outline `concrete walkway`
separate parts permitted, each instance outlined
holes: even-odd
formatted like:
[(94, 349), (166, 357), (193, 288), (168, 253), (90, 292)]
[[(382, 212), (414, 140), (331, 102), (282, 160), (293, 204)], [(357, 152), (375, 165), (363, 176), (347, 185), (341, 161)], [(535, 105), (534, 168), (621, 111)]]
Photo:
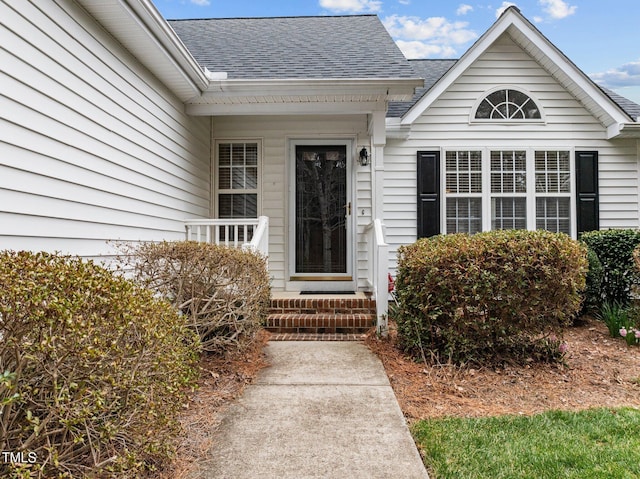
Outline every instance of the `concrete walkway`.
[(216, 444), (208, 461), (200, 467), (198, 478), (350, 478), (381, 478), (428, 479), (427, 475), (382, 365), (378, 358), (360, 342), (270, 342), (266, 349), (271, 366), (263, 370), (255, 383), (247, 387), (242, 397), (227, 410), (216, 436)]

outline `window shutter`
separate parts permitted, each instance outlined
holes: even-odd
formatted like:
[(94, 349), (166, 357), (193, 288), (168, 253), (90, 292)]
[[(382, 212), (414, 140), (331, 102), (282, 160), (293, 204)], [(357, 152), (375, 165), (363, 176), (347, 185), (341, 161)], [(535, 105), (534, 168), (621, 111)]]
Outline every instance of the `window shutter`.
[(576, 151), (576, 187), (577, 209), (576, 215), (577, 219), (577, 230), (578, 234), (588, 231), (599, 230), (598, 167), (598, 151)]
[(417, 234), (418, 238), (434, 236), (440, 234), (440, 152), (437, 151), (417, 152)]

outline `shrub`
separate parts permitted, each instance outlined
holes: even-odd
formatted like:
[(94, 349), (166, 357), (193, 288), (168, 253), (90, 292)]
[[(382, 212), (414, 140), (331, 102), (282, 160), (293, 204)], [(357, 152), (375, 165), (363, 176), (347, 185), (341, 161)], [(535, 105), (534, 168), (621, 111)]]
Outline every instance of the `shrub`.
[(252, 342), (267, 316), (270, 299), (270, 284), (265, 259), (255, 253), (234, 248), (190, 241), (177, 242), (143, 243), (128, 250), (136, 281), (166, 298), (186, 317), (189, 325), (200, 337), (203, 350), (221, 354), (230, 348), (241, 349)]
[(173, 440), (178, 431), (177, 414), (185, 401), (187, 388), (193, 386), (196, 378), (197, 339), (170, 305), (153, 297), (151, 293), (91, 262), (44, 253), (6, 252), (0, 252), (0, 370), (4, 372), (0, 379), (0, 446), (2, 451), (22, 452), (36, 464), (0, 464), (1, 477), (138, 477), (142, 470), (152, 468), (163, 462), (173, 451)]
[(580, 238), (589, 248), (595, 252), (603, 267), (602, 292), (602, 298), (604, 302), (615, 303), (622, 305), (630, 304), (632, 286), (638, 282), (639, 275), (635, 269), (632, 257), (633, 251), (640, 243), (640, 231), (628, 229), (622, 230), (609, 230), (586, 232)]
[(596, 253), (592, 249), (587, 249), (588, 270), (586, 276), (586, 282), (585, 289), (583, 293), (583, 300), (581, 314), (592, 313), (598, 314), (603, 303), (602, 283), (604, 272), (602, 265)]
[(434, 360), (459, 363), (489, 361), (497, 362), (507, 358), (521, 360), (529, 358), (550, 359), (550, 345), (558, 342), (554, 335), (570, 322), (580, 307), (580, 293), (584, 288), (587, 263), (585, 247), (565, 235), (539, 231), (496, 231), (472, 235), (458, 234), (422, 239), (412, 245), (399, 248), (399, 270), (396, 286), (400, 306), (397, 319), (400, 344), (406, 351), (426, 350)]

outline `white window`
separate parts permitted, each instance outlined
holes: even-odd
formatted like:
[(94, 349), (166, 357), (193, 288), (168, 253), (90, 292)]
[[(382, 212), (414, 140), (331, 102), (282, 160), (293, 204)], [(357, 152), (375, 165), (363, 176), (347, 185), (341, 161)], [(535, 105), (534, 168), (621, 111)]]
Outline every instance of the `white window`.
[(458, 232), (473, 233), (482, 231), (482, 151), (447, 151), (445, 155), (446, 161), (445, 165), (446, 173), (446, 233), (454, 233)]
[(571, 183), (570, 160), (570, 153), (566, 151), (535, 151), (536, 216), (536, 229), (544, 229), (555, 232), (570, 234), (571, 222), (570, 207), (570, 187)]
[(479, 149), (467, 150), (445, 151), (444, 179), (445, 183), (445, 232), (450, 233), (464, 232), (469, 233), (499, 229), (543, 229), (571, 234), (572, 228), (572, 189), (571, 152), (566, 150), (522, 149)]
[(519, 120), (542, 120), (540, 109), (533, 99), (527, 94), (519, 90), (503, 88), (492, 92), (484, 97), (475, 110), (474, 120), (496, 120), (500, 121)]
[(490, 173), (492, 214), (491, 215), (491, 229), (527, 229), (526, 203), (527, 179), (526, 151), (520, 150), (516, 151), (511, 150), (507, 151), (490, 151)]
[(217, 218), (255, 218), (258, 214), (259, 164), (259, 142), (237, 142), (217, 142), (216, 183), (216, 194)]

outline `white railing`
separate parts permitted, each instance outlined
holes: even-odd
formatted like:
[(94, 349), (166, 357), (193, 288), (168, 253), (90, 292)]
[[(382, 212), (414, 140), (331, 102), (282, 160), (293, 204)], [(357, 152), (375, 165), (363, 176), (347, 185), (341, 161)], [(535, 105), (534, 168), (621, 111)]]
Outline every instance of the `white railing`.
[(211, 243), (233, 247), (246, 248), (259, 252), (268, 257), (268, 217), (264, 216), (258, 218), (230, 219), (198, 219), (185, 221), (186, 237), (187, 240)]
[(377, 330), (378, 334), (385, 336), (388, 334), (388, 302), (389, 298), (388, 287), (388, 246), (385, 241), (384, 234), (384, 226), (380, 219), (376, 219), (364, 228), (368, 247), (367, 281), (376, 301)]

